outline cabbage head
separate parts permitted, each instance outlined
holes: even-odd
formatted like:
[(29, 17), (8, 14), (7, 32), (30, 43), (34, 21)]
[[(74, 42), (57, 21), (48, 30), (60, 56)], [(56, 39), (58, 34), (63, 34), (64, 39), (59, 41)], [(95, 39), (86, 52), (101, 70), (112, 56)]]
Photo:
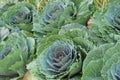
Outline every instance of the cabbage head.
[(7, 24), (10, 29), (13, 29), (14, 27), (18, 27), (19, 29), (26, 30), (30, 31), (33, 27), (33, 11), (35, 11), (35, 9), (33, 5), (29, 3), (25, 2), (21, 2), (17, 3), (14, 5), (8, 8), (7, 11), (4, 12), (1, 18), (5, 23), (6, 24)]
[[(75, 28), (72, 28), (77, 25), (75, 24), (69, 24), (70, 28), (63, 33), (62, 29), (60, 33), (61, 34), (56, 35), (52, 35), (43, 39), (38, 45), (37, 54), (37, 58), (29, 64), (28, 63), (27, 69), (29, 69), (33, 76), (34, 75), (38, 80), (43, 79), (51, 80), (54, 79), (58, 80), (65, 79), (70, 79), (70, 78), (75, 76), (75, 74), (78, 74), (79, 76), (83, 75), (81, 74), (82, 64), (84, 59), (86, 55), (94, 46), (91, 42), (87, 40), (86, 32), (80, 28), (82, 27), (80, 25), (78, 29), (78, 27), (74, 29)], [(68, 25), (66, 25), (62, 27), (66, 27)], [(77, 78), (80, 79), (80, 78), (81, 77)], [(72, 25), (73, 27), (71, 27)]]
[(20, 76), (21, 77), (23, 76), (26, 70), (25, 68), (27, 63), (31, 60), (30, 59), (31, 56), (34, 52), (35, 43), (34, 39), (30, 37), (26, 37), (24, 33), (22, 31), (18, 33), (15, 33), (17, 32), (12, 33), (7, 36), (7, 39), (4, 40), (0, 42), (0, 65), (1, 63), (0, 68), (0, 79), (3, 78), (2, 80), (6, 79), (7, 78), (11, 78)]
[(104, 17), (105, 17), (106, 11), (108, 9), (100, 9), (96, 11), (95, 11), (92, 18), (92, 26), (89, 30), (88, 33), (90, 37), (89, 36), (89, 40), (93, 42), (96, 46), (100, 46), (102, 44), (108, 43), (117, 42), (118, 39), (116, 38), (119, 38), (119, 32), (118, 32), (114, 29), (112, 27), (108, 26)]
[(43, 7), (43, 8), (40, 12), (36, 13), (35, 17), (34, 18), (34, 26), (33, 31), (35, 31), (35, 35), (36, 37), (40, 37), (46, 35), (46, 34), (51, 32), (55, 30), (55, 32), (58, 28), (59, 30), (61, 26), (66, 24), (72, 22), (72, 20), (73, 20), (76, 13), (76, 8), (74, 4), (71, 0), (51, 0), (49, 1), (48, 1), (47, 5)]
[(84, 64), (83, 67), (83, 73), (82, 80), (91, 80), (89, 79), (94, 80), (119, 80), (120, 78), (120, 69), (119, 71), (120, 65), (120, 52), (119, 54), (120, 49), (119, 51), (120, 45), (120, 41), (118, 41), (118, 42), (114, 44), (112, 43), (101, 45), (101, 46), (94, 49), (89, 52), (83, 64)]

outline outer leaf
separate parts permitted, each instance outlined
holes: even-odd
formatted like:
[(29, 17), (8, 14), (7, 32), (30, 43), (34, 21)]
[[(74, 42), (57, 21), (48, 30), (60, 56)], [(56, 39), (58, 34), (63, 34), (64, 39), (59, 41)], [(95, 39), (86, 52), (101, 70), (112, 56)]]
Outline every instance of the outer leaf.
[(97, 59), (99, 60), (92, 60), (92, 61), (88, 63), (87, 67), (84, 69), (82, 79), (80, 80), (90, 80), (88, 79), (95, 80), (103, 80), (101, 76), (101, 72), (100, 72), (103, 66), (103, 62), (102, 59)]
[(79, 24), (86, 25), (87, 23), (88, 18), (89, 20), (91, 13), (92, 15), (92, 11), (89, 10), (90, 5), (92, 4), (93, 0), (83, 0), (85, 1), (81, 1), (79, 4), (79, 6), (77, 14), (76, 22), (81, 23)]
[(4, 40), (9, 34), (9, 32), (8, 28), (2, 27), (0, 29), (0, 41)]
[[(112, 80), (119, 79), (120, 74), (119, 73), (119, 69), (115, 70), (115, 73), (114, 70), (113, 72), (114, 68), (112, 68), (115, 64), (116, 63), (118, 62), (120, 57), (120, 53), (114, 53), (114, 54), (111, 58), (106, 61), (104, 66), (103, 67), (101, 71), (102, 75), (103, 78), (106, 79)], [(119, 65), (120, 65), (120, 64), (117, 64), (115, 67), (117, 67)], [(112, 75), (111, 76), (111, 74), (112, 74)]]
[(87, 32), (87, 31), (86, 27), (77, 23), (69, 23), (71, 24), (67, 24), (63, 26), (62, 27), (59, 32), (59, 34), (63, 34), (68, 31), (77, 30), (79, 29), (84, 31)]
[[(105, 65), (103, 66), (103, 68), (101, 72), (104, 79), (108, 79), (111, 78), (111, 80), (114, 80), (114, 78), (116, 74), (116, 72), (114, 73), (114, 72), (109, 72), (112, 71), (112, 68), (111, 68), (114, 65), (114, 62), (116, 64), (119, 61), (119, 56), (120, 56), (120, 54), (119, 54), (119, 48), (120, 46), (119, 46), (120, 42), (118, 41), (115, 46), (106, 51), (106, 54), (104, 55), (103, 60)], [(119, 77), (119, 73), (118, 73), (118, 77)], [(113, 74), (111, 75), (111, 74)], [(119, 64), (118, 64), (119, 65)], [(117, 65), (116, 66), (117, 66)], [(118, 70), (119, 71), (119, 70)], [(110, 75), (110, 76), (109, 76)], [(113, 75), (113, 76), (112, 76)]]
[(97, 47), (90, 51), (87, 55), (86, 59), (84, 60), (83, 67), (83, 72), (84, 70), (90, 62), (95, 60), (103, 58), (103, 56), (104, 56), (107, 49), (111, 48), (114, 44), (110, 43), (112, 44), (106, 44), (102, 45), (99, 47)]
[(105, 44), (95, 48), (88, 53), (83, 63), (83, 67), (82, 72), (83, 70), (82, 80), (90, 80), (88, 79), (97, 80), (103, 80), (103, 76), (102, 78), (101, 74), (102, 76), (101, 71), (104, 66), (104, 63), (103, 58), (106, 53), (106, 51), (110, 49), (110, 48), (114, 46), (114, 44), (112, 43), (110, 44)]
[(111, 57), (113, 56), (111, 55), (115, 55), (114, 54), (119, 52), (120, 42), (118, 41), (115, 46), (114, 46), (108, 50), (107, 49), (106, 53), (103, 58), (104, 62), (105, 62)]

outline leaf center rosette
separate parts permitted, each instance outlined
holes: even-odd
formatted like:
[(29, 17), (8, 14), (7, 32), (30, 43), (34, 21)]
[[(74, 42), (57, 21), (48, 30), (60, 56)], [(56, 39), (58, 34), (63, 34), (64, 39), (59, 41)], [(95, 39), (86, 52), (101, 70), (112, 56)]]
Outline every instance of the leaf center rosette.
[(70, 68), (70, 67), (75, 60), (76, 58), (76, 52), (73, 44), (69, 42), (61, 41), (57, 41), (55, 42), (50, 46), (47, 48), (42, 52), (37, 60), (38, 61), (38, 65), (40, 66), (39, 68), (40, 72), (46, 76), (46, 77), (51, 78), (57, 77), (57, 76), (65, 74), (67, 70), (68, 71)]
[[(32, 16), (30, 14), (30, 10), (26, 7), (22, 7), (11, 17), (9, 22), (11, 23), (9, 24), (13, 24), (26, 23), (30, 23), (32, 18)], [(28, 20), (27, 21), (27, 19), (28, 19)]]
[(75, 6), (73, 2), (69, 0), (63, 0), (61, 1), (57, 0), (53, 0), (55, 1), (50, 1), (49, 0), (48, 5), (46, 5), (40, 13), (39, 15), (38, 13), (38, 16), (37, 15), (35, 20), (38, 18), (39, 22), (42, 27), (46, 27), (45, 26), (52, 23), (53, 25), (53, 23), (56, 24), (56, 22), (59, 23), (58, 20), (62, 17), (60, 16), (65, 17), (66, 17), (66, 20), (68, 16), (71, 17), (74, 15), (75, 15), (76, 10)]

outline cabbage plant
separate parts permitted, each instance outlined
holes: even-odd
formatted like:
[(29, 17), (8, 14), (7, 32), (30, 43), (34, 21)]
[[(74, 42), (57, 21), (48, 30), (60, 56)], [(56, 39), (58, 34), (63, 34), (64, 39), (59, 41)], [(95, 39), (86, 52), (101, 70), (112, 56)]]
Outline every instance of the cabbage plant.
[(29, 3), (25, 2), (21, 2), (17, 3), (14, 5), (8, 8), (7, 11), (4, 12), (1, 18), (5, 23), (6, 24), (7, 24), (10, 29), (13, 29), (14, 27), (18, 27), (19, 29), (26, 30), (30, 31), (33, 27), (33, 11), (35, 11), (35, 9), (33, 5)]
[(116, 30), (111, 27), (107, 25), (105, 18), (104, 18), (106, 14), (106, 9), (102, 8), (103, 9), (100, 9), (94, 12), (92, 19), (92, 24), (91, 28), (92, 26), (91, 30), (90, 28), (88, 32), (90, 37), (89, 38), (90, 41), (95, 42), (93, 43), (97, 45), (95, 46), (100, 46), (102, 44), (108, 43), (117, 42), (118, 38), (119, 38), (119, 34)]
[(7, 36), (7, 39), (0, 42), (0, 65), (1, 63), (0, 68), (0, 79), (3, 78), (2, 80), (6, 79), (7, 78), (11, 78), (21, 76), (21, 78), (24, 74), (26, 70), (25, 67), (25, 66), (30, 60), (31, 55), (34, 54), (35, 47), (35, 43), (34, 39), (30, 37), (26, 37), (26, 36), (22, 31), (20, 32), (17, 33), (17, 32), (12, 33)]
[(120, 56), (119, 49), (120, 45), (120, 41), (119, 41), (115, 44), (111, 43), (102, 45), (101, 46), (94, 49), (89, 52), (83, 64), (84, 64), (83, 67), (83, 73), (82, 80), (87, 80), (91, 79), (98, 80), (118, 80), (120, 79), (120, 75), (119, 71), (120, 72), (119, 68), (120, 66), (120, 62), (119, 60)]
[(46, 35), (46, 34), (51, 32), (55, 30), (55, 31), (61, 27), (62, 25), (72, 22), (72, 20), (73, 20), (76, 13), (76, 8), (74, 4), (71, 0), (50, 0), (43, 8), (40, 12), (36, 13), (36, 16), (34, 18), (34, 26), (33, 30), (35, 33), (35, 37), (39, 37), (38, 38), (43, 36)]
[[(34, 75), (36, 79), (40, 80), (41, 79), (47, 79), (47, 80), (51, 79), (55, 79), (59, 80), (64, 79), (70, 79), (76, 75), (77, 73), (80, 77), (82, 75), (81, 73), (82, 69), (83, 61), (86, 55), (94, 46), (91, 42), (87, 40), (87, 33), (83, 30), (82, 30), (80, 25), (79, 28), (72, 28), (76, 26), (76, 24), (68, 24), (70, 25), (70, 29), (66, 30), (63, 34), (63, 28), (60, 33), (61, 34), (56, 35), (52, 35), (43, 39), (39, 44), (37, 48), (37, 58), (29, 64), (28, 63), (27, 69), (29, 69), (32, 75)], [(79, 78), (81, 77), (77, 78), (75, 79), (81, 79)], [(65, 26), (62, 27), (66, 27), (66, 24)]]

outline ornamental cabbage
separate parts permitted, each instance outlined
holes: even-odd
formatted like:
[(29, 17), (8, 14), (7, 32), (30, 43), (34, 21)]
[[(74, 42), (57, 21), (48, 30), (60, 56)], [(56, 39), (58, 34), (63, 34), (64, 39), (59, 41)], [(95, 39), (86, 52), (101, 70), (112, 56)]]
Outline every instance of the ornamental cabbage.
[[(42, 40), (41, 41), (38, 46), (37, 54), (37, 58), (26, 67), (30, 70), (30, 71), (35, 77), (36, 78), (40, 80), (41, 79), (59, 79), (57, 80), (66, 79), (70, 79), (70, 78), (75, 76), (75, 74), (79, 74), (77, 75), (81, 76), (82, 63), (86, 55), (94, 46), (91, 42), (87, 40), (86, 32), (81, 29), (81, 25), (80, 28), (76, 29), (69, 27), (72, 29), (70, 29), (65, 32), (58, 35), (52, 35), (48, 37), (47, 37)], [(75, 23), (74, 26), (76, 26)], [(79, 76), (78, 80), (80, 78)], [(73, 27), (73, 24), (72, 25)]]
[(34, 20), (34, 26), (33, 30), (35, 33), (35, 37), (39, 37), (38, 38), (47, 34), (55, 30), (59, 29), (62, 25), (72, 22), (72, 20), (73, 20), (76, 13), (76, 8), (74, 4), (71, 0), (51, 0), (46, 4), (48, 5), (44, 6), (42, 10), (35, 15)]
[(118, 36), (119, 33), (111, 27), (108, 26), (104, 18), (106, 11), (106, 9), (100, 9), (96, 11), (95, 11), (92, 18), (92, 27), (93, 28), (89, 29), (88, 33), (90, 37), (89, 36), (89, 40), (93, 42), (96, 46), (98, 46), (102, 44), (107, 43), (117, 42), (118, 39), (116, 38), (119, 38), (119, 34)]
[(0, 68), (0, 79), (3, 78), (3, 79), (10, 78), (14, 77), (23, 76), (25, 72), (26, 71), (25, 66), (29, 61), (31, 56), (34, 52), (35, 43), (34, 39), (30, 37), (26, 37), (24, 33), (22, 31), (20, 32), (17, 33), (17, 32), (12, 33), (7, 36), (7, 39), (0, 42), (0, 65), (1, 63)]
[(111, 43), (102, 45), (101, 46), (94, 49), (89, 52), (83, 64), (84, 64), (83, 67), (83, 73), (82, 80), (87, 80), (91, 79), (98, 80), (119, 80), (120, 78), (120, 69), (119, 71), (120, 65), (120, 59), (119, 61), (120, 55), (120, 48), (119, 50), (120, 46), (120, 41), (119, 41), (115, 44)]
[(33, 12), (35, 9), (33, 5), (29, 3), (25, 2), (20, 2), (22, 3), (17, 3), (14, 5), (8, 8), (8, 10), (4, 12), (1, 18), (10, 28), (11, 29), (15, 27), (17, 27), (23, 30), (27, 30), (30, 31), (33, 27), (33, 22), (32, 24), (33, 20)]

